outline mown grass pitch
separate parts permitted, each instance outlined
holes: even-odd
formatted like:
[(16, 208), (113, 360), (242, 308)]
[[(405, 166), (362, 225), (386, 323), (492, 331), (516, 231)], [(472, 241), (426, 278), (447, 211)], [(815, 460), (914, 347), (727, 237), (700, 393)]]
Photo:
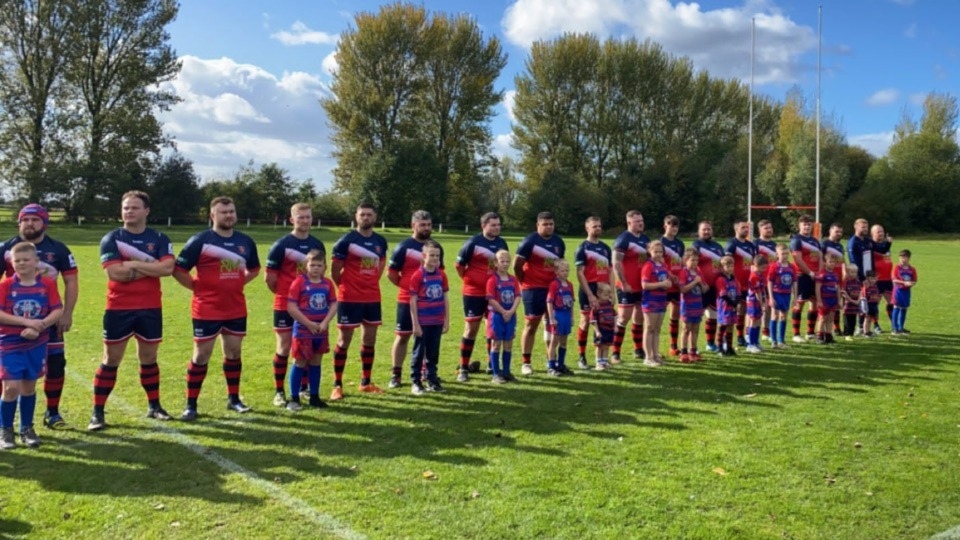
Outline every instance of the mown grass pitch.
[[(202, 419), (192, 424), (147, 421), (132, 349), (120, 370), (118, 385), (107, 405), (108, 430), (94, 435), (83, 431), (92, 405), (92, 378), (101, 354), (100, 338), (105, 279), (98, 262), (98, 241), (106, 229), (54, 227), (52, 235), (70, 244), (80, 264), (81, 299), (67, 343), (68, 375), (62, 410), (76, 430), (55, 433), (42, 428), (43, 448), (0, 453), (0, 537), (458, 537), (481, 538), (545, 537), (838, 538), (923, 538), (960, 524), (960, 425), (956, 390), (960, 374), (960, 333), (957, 329), (959, 242), (897, 240), (895, 248), (910, 247), (921, 278), (906, 325), (914, 334), (831, 346), (797, 345), (781, 352), (649, 369), (632, 360), (606, 373), (581, 373), (569, 379), (548, 379), (543, 373), (543, 345), (538, 340), (535, 358), (538, 374), (512, 385), (493, 386), (482, 375), (463, 385), (452, 381), (461, 331), (459, 281), (451, 269), (463, 236), (435, 235), (445, 247), (452, 289), (453, 329), (445, 339), (441, 367), (448, 382), (445, 395), (410, 396), (408, 387), (379, 396), (358, 395), (359, 360), (356, 346), (351, 352), (345, 378), (348, 399), (325, 410), (292, 414), (273, 407), (271, 297), (260, 279), (248, 286), (249, 332), (245, 342), (242, 395), (256, 412), (241, 417), (224, 410), (224, 381), (214, 361), (200, 400)], [(168, 410), (179, 413), (184, 399), (184, 374), (191, 347), (188, 291), (165, 279), (165, 341), (161, 347), (162, 399)], [(384, 386), (389, 375), (389, 349), (393, 338), (394, 288), (383, 279), (385, 324), (379, 335), (374, 380)], [(283, 230), (253, 230), (264, 259), (270, 244)], [(169, 232), (178, 249), (193, 230), (175, 229)], [(329, 394), (332, 368), (325, 358), (322, 393)], [(329, 248), (340, 232), (319, 232)], [(579, 240), (567, 238), (570, 259)], [(392, 246), (407, 233), (387, 234)]]

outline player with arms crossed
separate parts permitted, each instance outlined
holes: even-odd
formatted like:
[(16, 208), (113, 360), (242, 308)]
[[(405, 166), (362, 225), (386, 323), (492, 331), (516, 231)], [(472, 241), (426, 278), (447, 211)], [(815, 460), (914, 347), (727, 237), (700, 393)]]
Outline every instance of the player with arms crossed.
[[(679, 226), (679, 219), (673, 215), (666, 215), (663, 225), (664, 234), (661, 240), (664, 251), (664, 259), (671, 275), (678, 276), (684, 268), (683, 257), (685, 250), (685, 244), (678, 238)], [(678, 345), (680, 326), (680, 311), (681, 295), (678, 283), (674, 283), (667, 293), (667, 298), (669, 313), (670, 356), (680, 356), (680, 351)]]
[[(537, 231), (527, 236), (519, 245), (514, 261), (514, 274), (521, 284), (522, 296), (525, 312), (525, 323), (521, 338), (522, 360), (521, 374), (531, 375), (533, 371), (531, 359), (536, 333), (542, 318), (547, 312), (547, 295), (549, 287), (556, 277), (554, 263), (565, 256), (565, 244), (562, 238), (554, 233), (555, 224), (553, 216), (550, 212), (540, 212), (537, 217)], [(553, 335), (548, 333), (545, 338), (548, 344)], [(568, 367), (561, 374), (572, 374)], [(550, 324), (548, 316), (547, 332)]]
[(726, 249), (726, 253), (734, 258), (734, 271), (738, 290), (741, 296), (737, 305), (736, 329), (738, 346), (743, 347), (747, 346), (745, 335), (746, 301), (749, 288), (749, 279), (753, 262), (757, 255), (755, 244), (749, 240), (750, 224), (746, 219), (740, 219), (734, 225), (735, 237), (729, 240)]
[(725, 253), (724, 248), (713, 239), (712, 223), (708, 221), (701, 221), (698, 227), (698, 237), (691, 246), (699, 253), (698, 270), (702, 281), (710, 287), (703, 292), (702, 299), (705, 321), (706, 350), (710, 352), (719, 352), (716, 339), (717, 331), (717, 291), (715, 285), (721, 273), (721, 260)]
[(617, 277), (618, 315), (611, 353), (610, 364), (619, 364), (621, 360), (621, 351), (628, 321), (632, 321), (632, 336), (634, 344), (634, 356), (639, 359), (644, 358), (643, 345), (643, 316), (641, 306), (642, 294), (641, 271), (648, 259), (647, 246), (650, 240), (644, 233), (644, 220), (642, 214), (635, 209), (626, 213), (626, 230), (619, 235), (614, 244), (614, 269)]
[(791, 317), (793, 329), (793, 342), (803, 343), (804, 339), (800, 333), (803, 305), (809, 302), (810, 306), (807, 315), (807, 340), (815, 339), (814, 331), (816, 326), (817, 316), (817, 300), (815, 288), (815, 280), (820, 268), (822, 250), (819, 240), (812, 235), (813, 227), (813, 218), (808, 215), (801, 215), (798, 220), (798, 234), (791, 239), (790, 246), (794, 261), (799, 273), (797, 280), (797, 294)]
[(591, 216), (586, 219), (585, 226), (587, 234), (587, 239), (581, 243), (574, 255), (579, 292), (580, 320), (577, 332), (577, 340), (579, 356), (578, 365), (579, 369), (588, 369), (589, 365), (586, 359), (586, 351), (587, 341), (590, 329), (591, 312), (598, 307), (597, 287), (601, 283), (606, 283), (611, 286), (611, 291), (616, 284), (611, 270), (612, 252), (609, 246), (599, 239), (603, 231), (601, 219), (597, 216)]

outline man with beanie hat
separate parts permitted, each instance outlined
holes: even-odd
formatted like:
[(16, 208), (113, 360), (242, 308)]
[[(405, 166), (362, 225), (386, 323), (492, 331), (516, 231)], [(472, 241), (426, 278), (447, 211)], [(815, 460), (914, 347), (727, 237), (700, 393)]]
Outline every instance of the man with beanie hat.
[(58, 276), (62, 277), (64, 285), (63, 304), (63, 315), (57, 323), (49, 329), (50, 335), (47, 349), (46, 372), (43, 386), (47, 409), (44, 415), (44, 426), (53, 429), (63, 429), (68, 426), (60, 414), (59, 406), (65, 375), (65, 361), (63, 334), (69, 331), (72, 325), (72, 317), (78, 298), (78, 272), (73, 255), (66, 245), (48, 236), (46, 230), (49, 223), (49, 213), (41, 204), (32, 203), (23, 207), (18, 214), (19, 234), (0, 245), (0, 264), (6, 277), (14, 274), (11, 249), (16, 244), (25, 241), (35, 244), (39, 261), (39, 274), (56, 281)]

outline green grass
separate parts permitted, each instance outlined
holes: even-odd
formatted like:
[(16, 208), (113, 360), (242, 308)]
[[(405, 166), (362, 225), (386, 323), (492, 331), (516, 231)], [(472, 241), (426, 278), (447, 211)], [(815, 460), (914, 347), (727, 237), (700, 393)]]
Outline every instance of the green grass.
[[(924, 538), (960, 524), (960, 469), (956, 391), (960, 370), (960, 333), (953, 322), (960, 298), (954, 281), (960, 258), (957, 242), (897, 240), (897, 247), (911, 247), (921, 277), (907, 324), (914, 334), (824, 347), (802, 345), (780, 352), (649, 370), (631, 360), (611, 371), (555, 380), (540, 373), (513, 385), (493, 386), (481, 376), (464, 385), (452, 382), (461, 329), (458, 278), (451, 277), (454, 328), (445, 339), (441, 367), (449, 383), (445, 394), (413, 397), (406, 388), (380, 396), (361, 396), (355, 391), (359, 370), (356, 347), (351, 352), (346, 375), (347, 400), (326, 410), (292, 414), (273, 408), (271, 298), (260, 278), (248, 287), (249, 327), (245, 346), (242, 394), (256, 413), (239, 417), (224, 410), (224, 384), (219, 369), (211, 369), (199, 403), (204, 417), (194, 424), (153, 422), (142, 418), (145, 406), (131, 350), (107, 407), (110, 429), (101, 433), (41, 431), (43, 448), (0, 453), (0, 537), (336, 537), (353, 533), (369, 537)], [(53, 233), (72, 247), (81, 269), (81, 299), (67, 343), (68, 375), (62, 408), (69, 422), (84, 428), (92, 402), (91, 380), (99, 360), (105, 277), (99, 269), (97, 247), (103, 229), (55, 227)], [(181, 410), (191, 341), (188, 291), (165, 279), (165, 341), (161, 348), (163, 403), (172, 412)], [(385, 327), (380, 330), (374, 376), (381, 385), (388, 379), (395, 290), (385, 279)], [(281, 230), (255, 229), (262, 257)], [(463, 236), (441, 235), (450, 268)], [(178, 249), (193, 230), (175, 229), (170, 233)], [(330, 393), (330, 358), (324, 360), (323, 394)], [(223, 468), (226, 459), (256, 478)], [(321, 232), (329, 247), (339, 232)], [(392, 247), (405, 234), (387, 235)], [(570, 257), (577, 241), (569, 239)]]

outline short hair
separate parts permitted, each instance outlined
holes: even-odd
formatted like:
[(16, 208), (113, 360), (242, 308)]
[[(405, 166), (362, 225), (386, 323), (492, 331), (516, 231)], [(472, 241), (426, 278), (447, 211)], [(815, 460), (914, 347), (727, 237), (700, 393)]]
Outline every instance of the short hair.
[(595, 215), (589, 215), (585, 220), (585, 224), (593, 222), (601, 222), (601, 218), (599, 216)]
[(613, 294), (613, 290), (609, 283), (603, 282), (598, 282), (596, 285), (598, 294), (602, 293), (611, 295)]
[(299, 202), (291, 205), (290, 211), (291, 215), (299, 211), (312, 211), (311, 204), (304, 202)]
[(861, 225), (859, 224), (867, 225), (869, 224), (868, 220), (867, 220), (864, 218), (859, 218), (855, 220), (854, 225)]
[(814, 222), (813, 217), (808, 214), (802, 214), (798, 219), (798, 223), (812, 223)]
[(434, 240), (430, 239), (426, 241), (425, 241), (421, 249), (421, 251), (428, 248), (432, 249), (441, 250), (441, 247), (439, 243)]
[(904, 249), (899, 252), (899, 256), (901, 257), (905, 257), (909, 258), (913, 255), (909, 249)]
[(365, 202), (360, 202), (357, 207), (357, 210), (366, 209), (372, 210), (375, 214), (377, 212), (375, 207), (372, 203), (364, 201)]
[(510, 255), (510, 252), (506, 249), (499, 249), (495, 254), (495, 258), (500, 257), (502, 253), (503, 254), (507, 256), (509, 259)]
[(412, 213), (411, 222), (420, 221), (432, 221), (432, 216), (428, 211), (424, 210), (418, 210)]
[(124, 193), (121, 197), (121, 202), (129, 198), (133, 197), (137, 198), (141, 200), (145, 208), (150, 208), (150, 199), (149, 195), (145, 192), (140, 190), (131, 190)]
[(776, 251), (784, 251), (789, 252), (789, 246), (785, 243), (777, 243), (776, 246)]
[(758, 267), (768, 266), (769, 262), (768, 257), (762, 254), (755, 257), (752, 264)]
[(706, 224), (712, 227), (713, 226), (712, 221), (708, 220), (703, 220), (698, 223), (698, 227)]
[(641, 217), (642, 219), (642, 213), (638, 210), (631, 210), (626, 213), (626, 219), (630, 219), (636, 217)]
[(734, 264), (734, 259), (733, 257), (729, 255), (725, 255), (720, 259), (720, 263), (721, 265)]
[(765, 219), (761, 219), (763, 220), (758, 221), (757, 225), (758, 229), (767, 225), (772, 225), (772, 221)]
[(865, 277), (868, 278), (876, 278), (877, 274), (875, 270), (869, 270), (865, 272)]
[(749, 223), (749, 222), (746, 218), (740, 217), (741, 218), (737, 218), (734, 222), (734, 226), (737, 226), (744, 223)]
[(677, 216), (671, 214), (664, 217), (664, 225), (668, 225), (679, 226), (679, 220)]
[(31, 242), (26, 241), (22, 241), (14, 245), (11, 249), (11, 253), (15, 255), (21, 253), (30, 253), (36, 256), (37, 252), (36, 246)]
[(699, 251), (695, 248), (691, 247), (687, 247), (684, 252), (682, 257), (684, 261), (691, 259), (699, 259)]
[(501, 220), (500, 215), (495, 212), (487, 212), (482, 215), (480, 219), (481, 226), (485, 225), (489, 222), (494, 219)]
[(842, 257), (835, 253), (827, 253), (825, 258), (834, 262), (842, 262)]
[(648, 254), (655, 247), (659, 247), (663, 250), (663, 243), (659, 240), (655, 240), (649, 242), (646, 247)]
[(564, 259), (556, 259), (553, 264), (554, 268), (565, 268), (569, 269), (569, 262)]
[(318, 261), (325, 262), (325, 258), (326, 254), (325, 251), (318, 249), (312, 249), (305, 255), (305, 261), (308, 263), (312, 261)]
[(844, 266), (845, 275), (849, 277), (856, 277), (858, 273), (858, 267), (853, 263), (846, 263), (842, 266)]
[(553, 221), (554, 217), (552, 213), (548, 211), (542, 211), (537, 214), (537, 222), (546, 221)]
[(210, 208), (211, 210), (218, 205), (231, 205), (235, 204), (233, 199), (228, 196), (219, 196), (212, 199), (210, 203)]
[(843, 230), (843, 225), (839, 223), (835, 222), (830, 225), (829, 229), (833, 229), (835, 228)]

